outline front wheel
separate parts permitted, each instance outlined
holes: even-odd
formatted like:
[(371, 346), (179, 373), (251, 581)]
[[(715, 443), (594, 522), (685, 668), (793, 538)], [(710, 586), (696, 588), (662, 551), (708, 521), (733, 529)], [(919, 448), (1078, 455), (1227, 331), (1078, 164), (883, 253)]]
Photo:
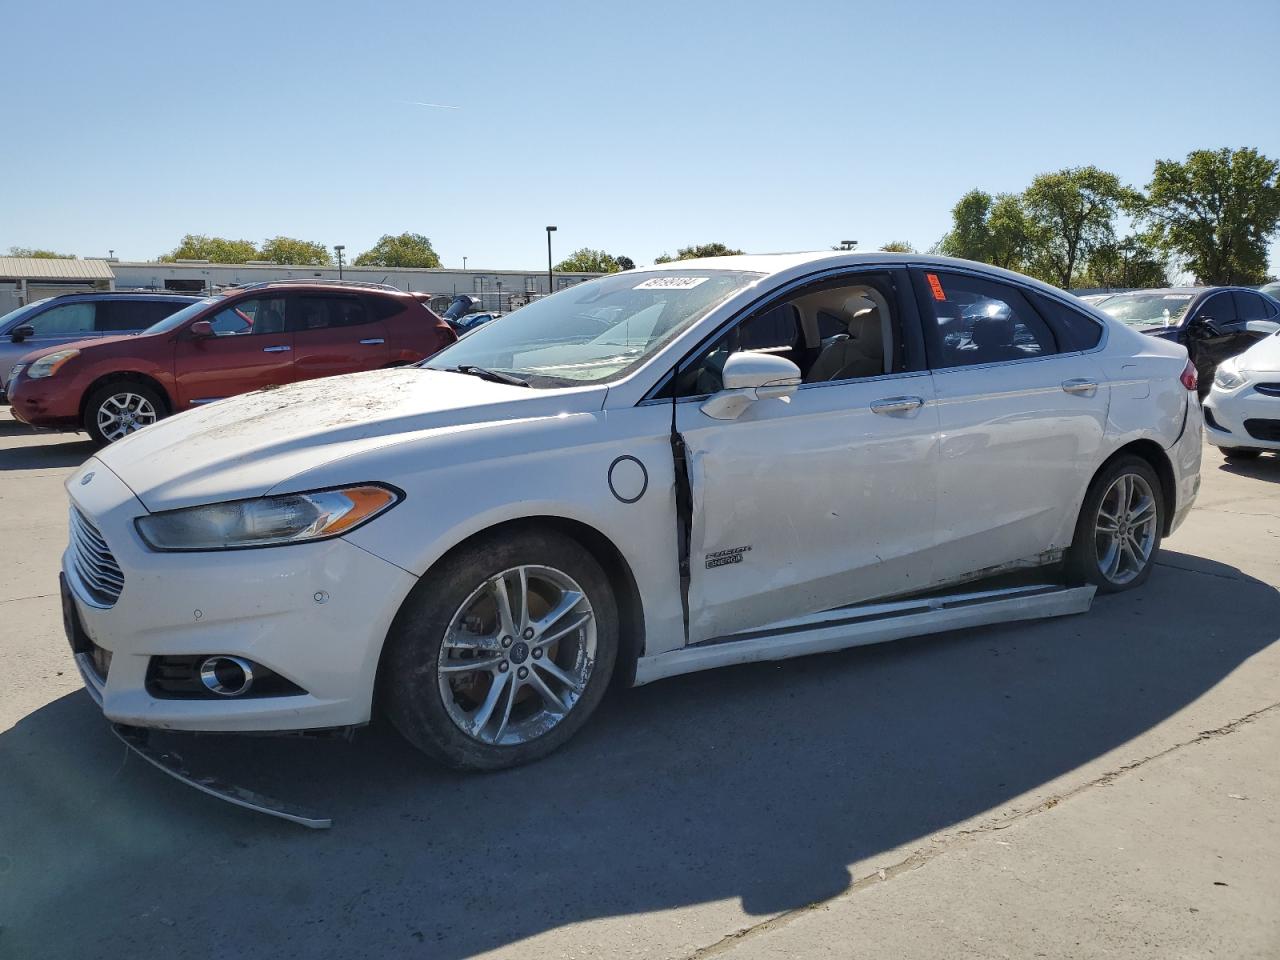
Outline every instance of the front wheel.
[(85, 407), (84, 426), (95, 444), (102, 446), (112, 443), (164, 417), (167, 411), (164, 401), (154, 389), (146, 384), (129, 381), (116, 381), (99, 388), (89, 397)]
[(387, 714), (402, 734), (420, 750), (458, 770), (495, 770), (534, 761), (556, 750), (582, 727), (603, 697), (613, 671), (618, 644), (618, 609), (607, 577), (594, 557), (577, 542), (557, 532), (526, 530), (479, 540), (445, 560), (441, 568), (422, 580), (406, 601), (390, 631), (380, 679)]
[(1136, 456), (1126, 455), (1116, 459), (1095, 477), (1086, 495), (1077, 524), (1072, 545), (1066, 556), (1065, 565), (1069, 582), (1095, 584), (1101, 593), (1118, 592), (1142, 585), (1150, 576), (1164, 527), (1164, 502), (1159, 478), (1148, 462)]

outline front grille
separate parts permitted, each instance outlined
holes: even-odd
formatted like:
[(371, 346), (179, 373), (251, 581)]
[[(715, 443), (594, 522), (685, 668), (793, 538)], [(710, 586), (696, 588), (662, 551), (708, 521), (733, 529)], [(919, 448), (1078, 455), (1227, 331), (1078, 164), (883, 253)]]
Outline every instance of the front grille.
[(1258, 383), (1254, 388), (1256, 392), (1269, 396), (1280, 397), (1280, 383)]
[(113, 606), (120, 596), (125, 580), (124, 575), (101, 534), (79, 510), (73, 507), (70, 516), (70, 548), (72, 568), (87, 601), (104, 608)]
[(1259, 440), (1274, 442), (1280, 442), (1280, 420), (1274, 419), (1254, 419), (1245, 419), (1244, 427), (1250, 436)]

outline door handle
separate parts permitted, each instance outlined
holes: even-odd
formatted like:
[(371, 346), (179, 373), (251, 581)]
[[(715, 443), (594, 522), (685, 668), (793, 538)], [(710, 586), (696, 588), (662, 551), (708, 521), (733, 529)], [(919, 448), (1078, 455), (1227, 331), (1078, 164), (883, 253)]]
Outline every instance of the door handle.
[(358, 341), (362, 345), (379, 345), (385, 343), (385, 338), (368, 338)]
[(1071, 394), (1086, 396), (1092, 396), (1096, 393), (1098, 386), (1097, 381), (1083, 378), (1064, 380), (1061, 385), (1064, 392)]
[(292, 348), (287, 345), (279, 345), (262, 348), (264, 353), (270, 353), (289, 352)]
[(913, 412), (923, 406), (925, 402), (923, 398), (915, 396), (903, 396), (880, 399), (870, 403), (870, 408), (873, 413), (884, 415)]

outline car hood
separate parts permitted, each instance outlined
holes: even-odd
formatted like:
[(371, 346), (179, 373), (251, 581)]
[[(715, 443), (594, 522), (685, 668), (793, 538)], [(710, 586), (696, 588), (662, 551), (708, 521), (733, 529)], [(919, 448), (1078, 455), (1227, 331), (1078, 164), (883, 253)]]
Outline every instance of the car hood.
[(23, 355), (20, 362), (27, 363), (33, 362), (44, 356), (70, 349), (77, 349), (83, 351), (87, 349), (96, 349), (103, 346), (124, 341), (138, 342), (139, 334), (123, 334), (114, 336), (96, 337), (62, 343), (37, 349)]
[[(99, 452), (98, 460), (123, 480), (150, 511), (164, 510), (210, 502), (261, 496), (298, 474), (344, 458), (433, 434), (446, 434), (490, 424), (600, 410), (607, 388), (595, 387), (542, 390), (485, 381), (473, 376), (408, 367), (314, 380), (242, 395), (183, 413), (141, 430)], [(374, 481), (394, 478), (359, 476), (351, 479)]]
[(1238, 369), (1245, 371), (1270, 373), (1280, 371), (1280, 334), (1272, 334), (1262, 339), (1240, 355), (1238, 361)]

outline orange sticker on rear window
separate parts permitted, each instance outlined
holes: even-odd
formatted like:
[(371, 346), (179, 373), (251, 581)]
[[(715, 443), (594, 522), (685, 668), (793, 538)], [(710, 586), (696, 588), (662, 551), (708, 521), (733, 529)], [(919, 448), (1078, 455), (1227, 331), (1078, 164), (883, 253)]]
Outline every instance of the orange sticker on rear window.
[(927, 272), (926, 277), (931, 289), (934, 299), (938, 301), (946, 301), (946, 296), (937, 274)]

